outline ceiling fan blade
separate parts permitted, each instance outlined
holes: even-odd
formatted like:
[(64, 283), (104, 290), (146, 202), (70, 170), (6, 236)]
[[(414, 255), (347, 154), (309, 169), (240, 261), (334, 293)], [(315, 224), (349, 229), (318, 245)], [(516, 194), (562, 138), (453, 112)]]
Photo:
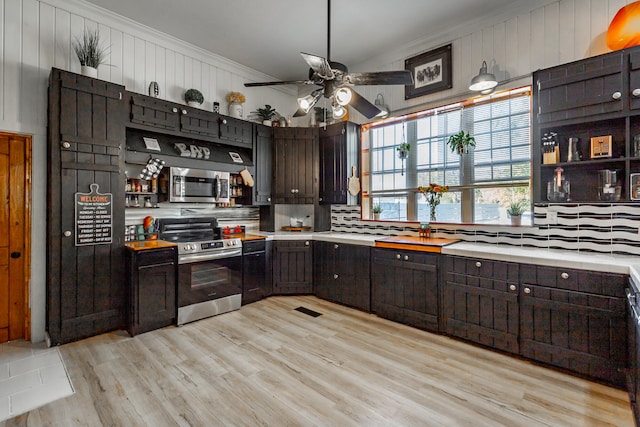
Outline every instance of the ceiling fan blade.
[(307, 80), (301, 80), (297, 81), (281, 81), (267, 82), (263, 82), (245, 83), (244, 86), (247, 87), (252, 87), (267, 86), (276, 85), (297, 84), (314, 84), (314, 82)]
[(413, 80), (412, 73), (407, 70), (400, 70), (396, 71), (370, 72), (354, 73), (350, 73), (344, 76), (345, 82), (355, 85), (409, 85), (413, 84)]
[(369, 119), (374, 117), (382, 111), (376, 106), (360, 95), (355, 91), (351, 88), (352, 94), (350, 105), (352, 106), (362, 114)]
[(326, 58), (315, 55), (305, 53), (301, 52), (303, 58), (314, 72), (320, 77), (324, 79), (330, 80), (335, 77), (334, 73), (329, 62)]

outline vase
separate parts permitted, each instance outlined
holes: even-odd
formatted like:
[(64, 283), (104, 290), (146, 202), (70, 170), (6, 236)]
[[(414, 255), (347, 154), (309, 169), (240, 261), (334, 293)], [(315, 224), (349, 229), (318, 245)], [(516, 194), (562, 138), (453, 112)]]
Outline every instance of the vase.
[(237, 118), (241, 119), (243, 116), (243, 108), (242, 104), (235, 102), (230, 102), (228, 106), (228, 115), (231, 117)]
[(516, 226), (520, 226), (521, 224), (521, 219), (522, 219), (521, 215), (511, 215), (511, 225)]
[(97, 68), (92, 67), (88, 66), (81, 66), (81, 74), (84, 76), (92, 77), (93, 78), (97, 78)]
[(270, 120), (263, 120), (262, 123), (263, 125), (271, 127), (273, 124), (274, 123)]
[(437, 205), (435, 204), (430, 204), (430, 222), (432, 222), (436, 221), (436, 211)]
[(148, 93), (150, 97), (155, 97), (155, 98), (159, 97), (160, 91), (158, 83), (155, 81), (151, 81), (148, 89)]
[(378, 213), (374, 213), (373, 216), (375, 221), (379, 220), (380, 216), (380, 214)]
[(187, 105), (189, 105), (191, 107), (199, 108), (201, 104), (196, 101), (187, 101)]

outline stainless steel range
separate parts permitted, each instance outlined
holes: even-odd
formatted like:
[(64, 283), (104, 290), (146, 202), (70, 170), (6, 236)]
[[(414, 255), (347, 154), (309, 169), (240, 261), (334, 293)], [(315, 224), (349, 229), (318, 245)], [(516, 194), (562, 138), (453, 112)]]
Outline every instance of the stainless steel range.
[(241, 308), (242, 275), (241, 265), (242, 255), (242, 241), (237, 238), (223, 239), (215, 217), (196, 217), (194, 218), (174, 218), (158, 219), (157, 226), (160, 239), (178, 244), (178, 317), (177, 324), (179, 325)]

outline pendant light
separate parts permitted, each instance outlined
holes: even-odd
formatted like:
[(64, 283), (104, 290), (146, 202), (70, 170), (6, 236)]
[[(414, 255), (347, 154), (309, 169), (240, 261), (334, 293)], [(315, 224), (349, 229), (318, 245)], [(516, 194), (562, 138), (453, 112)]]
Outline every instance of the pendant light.
[(469, 87), (469, 90), (476, 91), (482, 91), (485, 95), (489, 91), (496, 87), (498, 84), (497, 80), (493, 74), (488, 72), (487, 67), (487, 63), (483, 60), (482, 66), (479, 71), (479, 74), (474, 77), (473, 78)]
[(383, 95), (380, 93), (378, 93), (376, 98), (374, 102), (374, 105), (380, 109), (380, 113), (379, 113), (374, 117), (377, 118), (385, 118), (389, 116), (390, 114), (390, 110), (389, 106), (385, 104)]

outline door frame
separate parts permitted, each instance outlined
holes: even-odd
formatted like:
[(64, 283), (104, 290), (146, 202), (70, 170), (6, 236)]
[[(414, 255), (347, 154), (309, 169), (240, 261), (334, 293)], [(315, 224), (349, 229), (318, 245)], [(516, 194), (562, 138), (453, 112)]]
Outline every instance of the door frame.
[(30, 287), (31, 279), (31, 264), (32, 242), (31, 235), (32, 213), (32, 148), (33, 136), (29, 134), (24, 134), (0, 131), (0, 136), (22, 140), (24, 144), (25, 153), (24, 158), (24, 213), (24, 234), (23, 273), (24, 281), (23, 285), (24, 301), (23, 313), (24, 317), (24, 330), (23, 332), (25, 341), (30, 341), (31, 337)]

